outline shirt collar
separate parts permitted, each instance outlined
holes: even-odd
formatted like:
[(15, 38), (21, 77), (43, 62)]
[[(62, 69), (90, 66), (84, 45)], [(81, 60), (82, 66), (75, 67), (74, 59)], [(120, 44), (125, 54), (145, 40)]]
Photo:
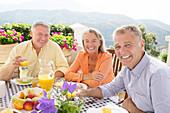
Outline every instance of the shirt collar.
[(32, 41), (32, 40), (31, 38), (29, 45), (30, 43), (30, 47), (33, 48)]
[(149, 56), (145, 51), (143, 58), (141, 60), (132, 71), (133, 74), (138, 76), (139, 77), (143, 71), (149, 61)]
[[(32, 38), (30, 41), (30, 46), (33, 50), (34, 48), (32, 42)], [(41, 50), (45, 47), (46, 47), (49, 42), (45, 45), (45, 46), (41, 48)], [(49, 39), (49, 41), (50, 41), (50, 40)]]

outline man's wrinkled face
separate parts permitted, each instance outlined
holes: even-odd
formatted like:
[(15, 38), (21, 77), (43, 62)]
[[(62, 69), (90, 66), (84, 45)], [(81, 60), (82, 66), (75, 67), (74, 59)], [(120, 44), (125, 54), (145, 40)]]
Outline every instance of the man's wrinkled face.
[(115, 53), (124, 66), (126, 66), (130, 68), (132, 70), (139, 62), (143, 56), (144, 52), (144, 42), (143, 38), (140, 42), (138, 38), (134, 37), (135, 36), (130, 33), (132, 32), (127, 32), (127, 33), (119, 35), (117, 35), (114, 41)]
[(32, 30), (30, 34), (32, 38), (32, 41), (34, 42), (32, 42), (35, 49), (39, 49), (43, 47), (47, 44), (49, 40), (50, 30), (46, 27), (39, 25), (40, 26), (36, 26), (33, 31)]

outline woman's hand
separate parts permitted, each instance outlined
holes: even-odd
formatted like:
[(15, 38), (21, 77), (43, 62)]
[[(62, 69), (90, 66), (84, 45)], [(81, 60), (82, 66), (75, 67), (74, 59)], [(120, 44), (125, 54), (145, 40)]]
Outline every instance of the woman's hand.
[(104, 79), (104, 74), (99, 71), (93, 71), (91, 74), (92, 78), (95, 80), (100, 81)]

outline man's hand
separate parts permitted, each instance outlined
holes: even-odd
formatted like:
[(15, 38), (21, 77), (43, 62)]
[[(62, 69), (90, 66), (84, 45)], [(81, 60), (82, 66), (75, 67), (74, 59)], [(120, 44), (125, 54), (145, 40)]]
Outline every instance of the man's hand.
[(102, 92), (100, 88), (96, 87), (96, 88), (82, 89), (78, 89), (76, 93), (76, 96), (81, 97), (97, 97), (101, 98), (102, 96)]
[(122, 107), (126, 109), (129, 113), (146, 113), (137, 108), (135, 104), (134, 103), (131, 98), (127, 98), (123, 101), (122, 106)]
[(0, 71), (0, 80), (2, 80), (7, 81), (11, 79), (13, 74), (15, 70), (16, 69), (17, 69), (20, 65), (21, 67), (20, 62), (22, 62), (27, 59), (22, 59), (21, 56), (16, 56), (13, 60), (11, 65), (7, 67)]
[(78, 97), (88, 97), (87, 90), (88, 89), (77, 89), (76, 92), (77, 90), (76, 95)]
[(14, 66), (15, 69), (19, 67), (20, 65), (21, 67), (20, 62), (22, 62), (26, 59), (22, 59), (21, 56), (17, 56), (13, 59), (12, 66)]

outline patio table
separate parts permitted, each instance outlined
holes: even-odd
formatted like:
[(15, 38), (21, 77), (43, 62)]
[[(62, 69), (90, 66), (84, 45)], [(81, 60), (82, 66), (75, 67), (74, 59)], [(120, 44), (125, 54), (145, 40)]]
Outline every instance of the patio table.
[[(6, 94), (4, 98), (0, 98), (0, 107), (10, 108), (10, 105), (11, 97), (20, 91), (21, 91), (27, 88), (31, 88), (33, 86), (29, 85), (18, 85), (16, 84), (12, 81), (8, 82), (10, 81), (6, 81)], [(89, 108), (98, 108), (108, 105), (108, 104), (111, 105), (116, 106), (114, 105), (121, 107), (120, 105), (116, 103), (116, 101), (110, 98), (99, 98), (89, 97), (85, 97), (85, 104), (82, 110), (82, 113), (86, 113)], [(53, 86), (51, 95), (53, 99), (54, 97), (55, 99), (57, 92), (57, 88), (54, 86)], [(58, 81), (62, 81), (65, 79), (61, 79)]]

